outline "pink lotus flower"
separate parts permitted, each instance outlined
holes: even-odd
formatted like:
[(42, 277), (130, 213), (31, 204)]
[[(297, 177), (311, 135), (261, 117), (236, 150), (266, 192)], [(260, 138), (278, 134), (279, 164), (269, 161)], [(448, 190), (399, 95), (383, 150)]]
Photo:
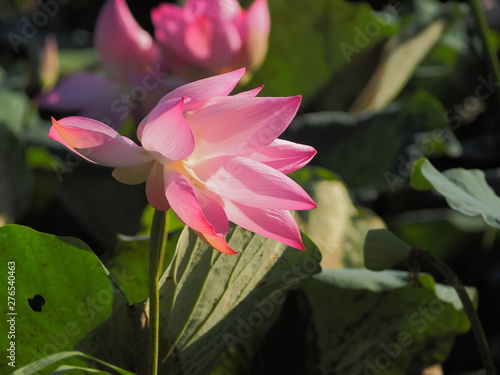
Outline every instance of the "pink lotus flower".
[(43, 94), (36, 99), (42, 108), (66, 111), (77, 111), (83, 116), (101, 120), (116, 128), (120, 127), (123, 121), (131, 112), (138, 111), (141, 118), (152, 109), (158, 101), (168, 90), (165, 86), (165, 73), (159, 71), (161, 59), (158, 47), (150, 35), (140, 27), (130, 12), (125, 0), (108, 0), (104, 5), (98, 17), (94, 34), (94, 42), (100, 57), (101, 63), (104, 69), (104, 75), (82, 72), (68, 77), (59, 83), (52, 91)]
[(263, 61), (267, 52), (270, 23), (270, 18), (266, 0), (255, 0), (248, 10), (242, 10), (237, 0), (187, 0), (183, 8), (170, 4), (162, 4), (152, 11), (152, 18), (155, 29), (155, 37), (165, 50), (165, 59), (170, 69), (175, 73), (188, 77), (223, 73), (245, 66), (249, 72), (259, 67)]
[(301, 187), (285, 175), (306, 165), (316, 152), (312, 147), (276, 139), (287, 127), (297, 111), (301, 100), (301, 96), (272, 98), (256, 97), (261, 88), (228, 96), (244, 74), (244, 68), (232, 72), (190, 83), (167, 94), (139, 125), (137, 134), (142, 146), (136, 144), (99, 121), (81, 117), (69, 117), (53, 122), (49, 136), (84, 158), (94, 163), (115, 168), (112, 174), (115, 179), (126, 184), (146, 183), (146, 194), (151, 205), (160, 211), (172, 208), (181, 220), (195, 231), (197, 235), (219, 251), (230, 254), (235, 252), (228, 245), (224, 237), (228, 230), (228, 220), (249, 230), (299, 249), (304, 249), (297, 226), (288, 210), (301, 210), (315, 208), (315, 204)]

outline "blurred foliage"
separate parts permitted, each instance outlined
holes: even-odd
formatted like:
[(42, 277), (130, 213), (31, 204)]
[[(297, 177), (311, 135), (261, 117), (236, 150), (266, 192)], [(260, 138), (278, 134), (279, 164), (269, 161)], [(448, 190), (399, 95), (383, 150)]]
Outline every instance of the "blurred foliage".
[(416, 156), (448, 154), (456, 156), (460, 148), (441, 115), (445, 110), (436, 99), (426, 92), (418, 90), (410, 97), (376, 112), (369, 111), (357, 114), (341, 112), (322, 112), (305, 114), (295, 119), (288, 132), (290, 139), (312, 145), (319, 151), (314, 163), (335, 170), (351, 188), (374, 186), (381, 189), (388, 188), (392, 191), (402, 186), (402, 180), (408, 178), (411, 172), (411, 161)]
[[(313, 239), (323, 254), (322, 267), (362, 267), (360, 252), (367, 229), (386, 226), (413, 246), (432, 251), (448, 261), (468, 285), (478, 285), (482, 303), (479, 312), (490, 340), (499, 343), (500, 336), (495, 326), (500, 308), (497, 296), (500, 291), (500, 243), (496, 232), (479, 217), (466, 216), (450, 209), (445, 199), (431, 191), (414, 191), (410, 185), (435, 189), (446, 197), (454, 209), (479, 202), (480, 210), (461, 209), (465, 214), (490, 212), (485, 219), (496, 220), (496, 196), (500, 189), (500, 153), (498, 87), (486, 65), (482, 47), (465, 2), (428, 0), (393, 2), (387, 1), (303, 0), (268, 0), (273, 22), (268, 56), (262, 67), (241, 90), (265, 84), (264, 96), (304, 95), (299, 115), (281, 138), (312, 145), (319, 151), (311, 166), (291, 175), (321, 204), (318, 210), (296, 214), (303, 231)], [(54, 35), (58, 45), (59, 78), (80, 71), (99, 71), (98, 57), (92, 45), (92, 30), (102, 1), (73, 0), (63, 5), (31, 37), (22, 33), (23, 17), (29, 20), (41, 7), (38, 1), (14, 0), (0, 3), (0, 205), (0, 223), (24, 224), (39, 231), (81, 238), (99, 255), (116, 284), (113, 317), (93, 336), (87, 337), (77, 349), (96, 354), (95, 340), (102, 340), (101, 349), (121, 340), (130, 344), (131, 351), (145, 343), (142, 328), (133, 325), (145, 318), (142, 303), (146, 297), (148, 235), (153, 210), (146, 208), (144, 186), (124, 186), (110, 176), (110, 169), (89, 164), (46, 137), (51, 118), (72, 114), (38, 111), (35, 98), (46, 86), (42, 58), (48, 35)], [(306, 365), (305, 353), (328, 369), (337, 354), (324, 349), (342, 347), (330, 334), (350, 340), (353, 352), (376, 356), (376, 343), (397, 341), (396, 330), (411, 330), (404, 315), (435, 298), (429, 275), (425, 287), (414, 291), (401, 276), (397, 288), (382, 277), (385, 291), (354, 290), (340, 285), (335, 273), (329, 270), (303, 283), (275, 313), (269, 324), (258, 333), (256, 340), (269, 339), (268, 351), (274, 354), (285, 336), (295, 357)], [(447, 306), (443, 319), (448, 319), (448, 333), (439, 317), (434, 323), (436, 337), (411, 335), (418, 343), (394, 365), (401, 374), (416, 368), (415, 357), (425, 363), (444, 361), (451, 345), (448, 336), (466, 330), (462, 313)], [(10, 226), (0, 229), (20, 238), (15, 257), (26, 265), (25, 252), (41, 240), (70, 253), (55, 257), (64, 263), (67, 255), (75, 253), (73, 261), (92, 255), (77, 246), (25, 229)], [(481, 367), (470, 336), (459, 338), (444, 372), (460, 372)], [(257, 350), (254, 343), (228, 354), (231, 367), (240, 362), (254, 366), (264, 360), (279, 366), (285, 365)], [(349, 308), (384, 315), (390, 307), (381, 307), (381, 299), (401, 308), (384, 317), (375, 314), (370, 321), (397, 322), (391, 328), (371, 332)], [(143, 28), (152, 32), (149, 11), (159, 1), (127, 2)], [(131, 370), (142, 361), (130, 353), (116, 353), (111, 349), (103, 354), (106, 360)], [(183, 225), (174, 218), (169, 229), (173, 245)], [(417, 164), (412, 178), (413, 163), (424, 156), (432, 161), (433, 169)], [(15, 246), (0, 236), (0, 248), (10, 255)], [(210, 351), (189, 354), (213, 361)], [(362, 284), (361, 272), (352, 270), (353, 280)], [(25, 303), (23, 315), (38, 317)], [(191, 237), (183, 238), (192, 246), (204, 247)], [(133, 135), (135, 124), (129, 121), (125, 133)], [(292, 343), (311, 344), (303, 350), (294, 349)], [(18, 44), (12, 42), (12, 32), (22, 38)], [(35, 286), (27, 282), (22, 296)], [(490, 36), (498, 45), (500, 40), (494, 31)], [(356, 369), (354, 361), (342, 369)], [(57, 270), (64, 276), (73, 268)], [(56, 294), (49, 283), (48, 295)], [(500, 364), (500, 355), (494, 352), (495, 360)], [(127, 284), (129, 274), (137, 275)], [(52, 327), (58, 333), (60, 322)], [(22, 242), (33, 238), (33, 245)], [(74, 364), (85, 365), (79, 358)]]

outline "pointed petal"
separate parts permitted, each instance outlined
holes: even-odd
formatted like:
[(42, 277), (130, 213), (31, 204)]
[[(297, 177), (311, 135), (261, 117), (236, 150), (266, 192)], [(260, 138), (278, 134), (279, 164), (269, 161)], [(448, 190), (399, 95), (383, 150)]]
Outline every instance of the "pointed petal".
[(192, 100), (185, 104), (184, 110), (185, 112), (197, 110), (203, 106), (206, 102), (214, 97), (223, 96), (227, 96), (234, 88), (245, 73), (245, 69), (243, 68), (227, 73), (196, 81), (182, 86), (172, 91), (161, 99), (160, 103), (174, 99), (179, 99), (183, 97), (189, 98)]
[(89, 73), (77, 73), (63, 80), (52, 90), (37, 97), (37, 101), (40, 107), (51, 109), (72, 111), (81, 109), (86, 105), (107, 95), (116, 90), (116, 85), (110, 82), (102, 76)]
[(106, 166), (117, 167), (125, 167), (138, 165), (147, 163), (152, 160), (151, 156), (142, 148), (133, 143), (130, 139), (123, 137), (110, 127), (98, 121), (82, 117), (67, 117), (57, 121), (52, 118), (52, 126), (48, 136), (53, 139), (59, 142), (74, 152), (91, 162)]
[(313, 158), (317, 151), (312, 147), (283, 140), (277, 139), (268, 146), (260, 150), (259, 152), (249, 155), (248, 158), (263, 163), (285, 174), (288, 174), (301, 168), (309, 162)]
[(118, 167), (113, 170), (112, 175), (115, 179), (122, 183), (130, 185), (134, 185), (142, 183), (147, 180), (155, 161), (151, 161), (151, 162), (144, 164), (128, 167)]
[(213, 199), (202, 193), (200, 189), (195, 189), (189, 180), (184, 176), (177, 172), (169, 169), (165, 174), (165, 187), (166, 195), (171, 206), (174, 211), (183, 222), (194, 230), (206, 234), (213, 236), (220, 236), (226, 234), (228, 229), (228, 220), (220, 204)]
[(219, 155), (246, 155), (256, 152), (272, 143), (287, 127), (295, 115), (301, 100), (300, 96), (285, 98), (247, 97), (232, 97), (201, 109), (187, 118), (198, 143), (194, 157), (202, 159)]
[(215, 249), (221, 252), (226, 254), (231, 255), (237, 254), (237, 252), (232, 249), (227, 243), (224, 237), (222, 236), (215, 236), (209, 235), (196, 231), (194, 231), (198, 237), (211, 246)]
[(154, 208), (159, 210), (166, 211), (171, 207), (167, 199), (164, 186), (164, 166), (156, 162), (155, 162), (148, 177), (146, 185), (146, 193), (148, 201)]
[(198, 199), (199, 204), (207, 221), (213, 225), (215, 233), (219, 236), (226, 234), (229, 228), (228, 220), (225, 212), (223, 208), (219, 202), (213, 197), (211, 197), (201, 190), (197, 190), (196, 192)]
[(225, 102), (234, 100), (234, 98), (253, 98), (257, 96), (262, 89), (263, 89), (264, 85), (261, 86), (254, 89), (242, 92), (234, 95), (228, 96), (215, 97), (206, 101), (204, 107), (208, 107), (215, 104), (225, 103)]
[(150, 35), (143, 29), (139, 25), (132, 15), (127, 5), (125, 0), (108, 0), (101, 10), (96, 23), (94, 43), (101, 56), (103, 63), (107, 69), (108, 73), (112, 74), (117, 71), (122, 75), (143, 70), (148, 66), (152, 66), (158, 62), (160, 57), (158, 49)]
[(242, 204), (258, 208), (288, 210), (299, 210), (316, 208), (316, 204), (300, 186), (288, 177), (267, 165), (242, 157), (227, 158), (222, 156), (197, 163), (192, 168), (193, 173), (209, 190), (215, 194)]
[(264, 85), (261, 86), (254, 89), (238, 93), (238, 94), (231, 96), (234, 97), (256, 97), (264, 87)]
[(281, 210), (277, 210), (261, 209), (247, 206), (228, 200), (224, 200), (224, 208), (230, 221), (248, 230), (298, 249), (304, 250), (304, 248), (298, 227), (289, 211)]
[(166, 101), (159, 103), (141, 123), (138, 130), (139, 137), (144, 148), (156, 157), (160, 161), (164, 164), (168, 164), (176, 160), (181, 160), (187, 158), (193, 151), (195, 147), (194, 137), (188, 124), (183, 116), (184, 98), (178, 100)]

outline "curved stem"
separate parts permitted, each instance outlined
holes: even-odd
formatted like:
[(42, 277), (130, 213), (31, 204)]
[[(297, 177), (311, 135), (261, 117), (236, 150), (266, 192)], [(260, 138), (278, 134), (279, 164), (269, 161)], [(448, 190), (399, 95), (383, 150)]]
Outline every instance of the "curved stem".
[[(500, 64), (497, 56), (497, 52), (495, 47), (490, 36), (490, 30), (485, 17), (483, 10), (480, 5), (478, 0), (469, 0), (469, 4), (475, 21), (478, 33), (482, 41), (485, 51), (487, 60), (496, 82), (500, 83)], [(500, 101), (500, 91), (497, 89), (497, 97)]]
[(159, 316), (160, 312), (159, 305), (159, 289), (158, 282), (161, 274), (166, 245), (166, 228), (167, 224), (165, 211), (155, 210), (151, 229), (149, 259), (149, 344), (148, 375), (158, 375), (159, 343), (159, 325), (160, 327)]
[(481, 323), (471, 300), (466, 290), (464, 285), (450, 267), (444, 262), (427, 251), (418, 250), (414, 249), (411, 253), (410, 258), (416, 255), (417, 251), (423, 262), (425, 262), (443, 275), (448, 280), (451, 282), (453, 287), (457, 293), (462, 303), (464, 310), (468, 316), (475, 339), (487, 375), (495, 375), (496, 372), (491, 354)]

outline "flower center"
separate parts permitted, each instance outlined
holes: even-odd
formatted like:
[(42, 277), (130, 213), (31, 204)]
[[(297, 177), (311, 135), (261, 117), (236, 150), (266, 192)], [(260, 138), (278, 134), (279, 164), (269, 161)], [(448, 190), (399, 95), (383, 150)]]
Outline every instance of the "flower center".
[(186, 160), (182, 160), (176, 161), (167, 165), (166, 166), (166, 167), (179, 173), (188, 178), (195, 187), (203, 190), (205, 189), (204, 184), (195, 177), (193, 173), (190, 172), (190, 170), (189, 166), (185, 167), (188, 163), (187, 158)]

